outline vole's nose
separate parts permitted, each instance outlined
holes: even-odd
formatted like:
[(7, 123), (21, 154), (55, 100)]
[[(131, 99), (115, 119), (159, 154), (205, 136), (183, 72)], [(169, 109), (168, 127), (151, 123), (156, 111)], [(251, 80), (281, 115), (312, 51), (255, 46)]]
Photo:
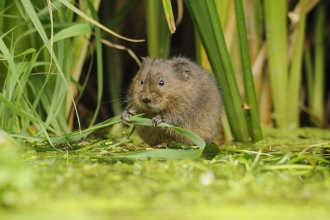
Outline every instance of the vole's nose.
[(152, 101), (148, 98), (144, 98), (142, 99), (143, 103), (147, 104), (151, 102)]

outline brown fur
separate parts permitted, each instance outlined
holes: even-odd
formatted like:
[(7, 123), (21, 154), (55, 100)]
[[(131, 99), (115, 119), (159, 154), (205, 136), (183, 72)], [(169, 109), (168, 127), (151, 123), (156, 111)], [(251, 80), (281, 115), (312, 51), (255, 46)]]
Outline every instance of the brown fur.
[[(123, 121), (129, 121), (129, 116), (141, 113), (146, 113), (145, 117), (152, 119), (154, 124), (161, 122), (184, 128), (198, 135), (207, 142), (212, 142), (219, 131), (220, 123), (220, 117), (222, 105), (220, 93), (213, 78), (203, 69), (195, 63), (183, 57), (175, 57), (170, 59), (155, 59), (145, 58), (141, 68), (134, 78), (129, 90), (127, 98), (127, 107), (122, 116)], [(152, 146), (173, 140), (174, 141), (190, 145), (194, 144), (191, 141), (178, 133), (168, 128), (162, 128), (154, 126), (136, 126), (136, 130), (142, 139), (147, 143)], [(164, 84), (162, 86), (161, 79)], [(143, 79), (143, 84), (140, 83)]]

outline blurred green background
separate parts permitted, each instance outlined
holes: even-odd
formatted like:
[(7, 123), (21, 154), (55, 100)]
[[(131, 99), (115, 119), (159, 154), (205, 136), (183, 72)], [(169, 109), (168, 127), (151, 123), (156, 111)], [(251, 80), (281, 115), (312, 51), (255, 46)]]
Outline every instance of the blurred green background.
[[(328, 128), (330, 113), (328, 65), (329, 35), (329, 17), (326, 12), (329, 8), (328, 1), (308, 0), (237, 0), (233, 1), (223, 0), (200, 2), (195, 0), (177, 1), (125, 0), (113, 0), (109, 1), (93, 0), (77, 1), (61, 0), (55, 1), (3, 0), (0, 4), (0, 52), (0, 107), (1, 129), (9, 133), (27, 134), (36, 136), (61, 135), (79, 129), (83, 129), (121, 113), (126, 92), (132, 78), (139, 68), (139, 60), (144, 56), (156, 57), (185, 56), (196, 61), (214, 75), (222, 91), (226, 113), (222, 118), (225, 140), (256, 141), (262, 138), (262, 128), (273, 127), (285, 132), (304, 126)], [(176, 31), (171, 35), (166, 18), (174, 13), (173, 25), (176, 21)], [(164, 5), (170, 6), (164, 11)]]

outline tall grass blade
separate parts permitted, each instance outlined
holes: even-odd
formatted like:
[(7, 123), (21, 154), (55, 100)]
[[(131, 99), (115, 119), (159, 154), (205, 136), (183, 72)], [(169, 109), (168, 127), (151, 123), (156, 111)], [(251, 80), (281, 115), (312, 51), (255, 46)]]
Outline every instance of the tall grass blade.
[(241, 109), (242, 101), (237, 86), (236, 81), (224, 38), (221, 26), (214, 1), (210, 1), (186, 0), (188, 9), (192, 17), (206, 51), (216, 78), (219, 85), (222, 91), (224, 103), (230, 126), (235, 140), (245, 142), (250, 140), (245, 112)]
[[(59, 94), (64, 91), (68, 90), (69, 86), (68, 85), (68, 77), (63, 73), (61, 65), (57, 58), (57, 57), (54, 52), (51, 44), (41, 22), (38, 17), (33, 7), (33, 6), (29, 0), (21, 0), (26, 11), (38, 32), (40, 37), (41, 37), (43, 42), (51, 56), (52, 60), (53, 60), (62, 79), (63, 80), (57, 79), (56, 82), (55, 91), (51, 91), (55, 94)], [(76, 113), (79, 127), (80, 129), (80, 119), (79, 119), (77, 110), (72, 93), (71, 94), (69, 90), (69, 95), (74, 106), (75, 112)], [(52, 100), (50, 108), (52, 110), (57, 110), (58, 108), (58, 102)], [(62, 96), (57, 96), (58, 100), (59, 101), (65, 97)], [(53, 115), (48, 113), (48, 117), (53, 117)], [(46, 85), (47, 81), (49, 78), (48, 76), (47, 79), (44, 85)]]
[(250, 107), (247, 111), (250, 120), (249, 123), (252, 140), (255, 142), (262, 139), (262, 134), (260, 124), (258, 109), (258, 105), (256, 96), (255, 92), (254, 83), (251, 66), (248, 44), (244, 13), (242, 0), (235, 0), (235, 10), (237, 25), (237, 29), (240, 47), (240, 51), (243, 69), (244, 90), (247, 104)]
[(162, 0), (165, 13), (166, 18), (168, 25), (169, 29), (172, 35), (174, 33), (176, 29), (174, 17), (171, 4), (171, 0)]
[[(88, 49), (90, 46), (90, 39), (92, 32), (84, 34), (78, 35), (73, 38), (71, 44), (71, 57), (70, 75), (73, 81), (79, 82), (80, 77), (82, 72), (84, 63), (88, 54)], [(94, 8), (97, 10), (100, 4), (100, 0), (89, 0), (84, 4), (80, 4), (83, 11), (86, 12), (86, 16), (90, 16), (91, 12)], [(70, 116), (72, 109), (72, 103), (69, 96), (67, 97), (66, 104), (66, 116)], [(77, 92), (77, 88), (74, 83), (70, 82), (69, 87), (70, 85), (70, 91), (76, 96)], [(73, 20), (73, 11), (68, 10), (66, 13), (66, 17), (71, 20)], [(86, 21), (81, 17), (76, 18), (77, 22), (84, 22)], [(70, 127), (72, 127), (73, 116), (71, 114)], [(92, 25), (86, 22), (90, 26)], [(95, 18), (94, 20), (98, 22)], [(94, 27), (98, 28), (96, 25)], [(93, 7), (93, 9), (90, 8)]]

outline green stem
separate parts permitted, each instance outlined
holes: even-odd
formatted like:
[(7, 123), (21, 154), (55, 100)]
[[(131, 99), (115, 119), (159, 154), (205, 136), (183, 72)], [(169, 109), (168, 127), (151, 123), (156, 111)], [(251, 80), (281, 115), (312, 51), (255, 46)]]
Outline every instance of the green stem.
[(277, 126), (281, 128), (287, 128), (286, 101), (287, 97), (288, 73), (287, 40), (287, 14), (286, 6), (287, 2), (286, 0), (264, 0), (264, 9), (266, 28), (267, 50), (269, 71), (271, 84), (273, 104), (274, 104), (274, 118)]
[(308, 105), (311, 106), (312, 106), (313, 94), (314, 88), (313, 69), (311, 54), (310, 48), (310, 44), (306, 44), (305, 48), (304, 59), (305, 68), (306, 74), (306, 79), (307, 93)]
[[(100, 29), (98, 26), (94, 26), (96, 50), (97, 68), (97, 104), (90, 126), (92, 126), (95, 122), (97, 118), (100, 108), (102, 102), (103, 86), (103, 69), (102, 52), (101, 33)], [(92, 16), (98, 23), (98, 19), (97, 12), (93, 5), (91, 1), (87, 1)]]
[(221, 22), (222, 27), (225, 27), (225, 25), (227, 21), (229, 5), (231, 0), (214, 0), (214, 1), (216, 5), (217, 10), (219, 18)]
[(149, 57), (153, 58), (157, 58), (159, 57), (163, 58), (167, 58), (169, 54), (170, 44), (170, 33), (167, 26), (166, 19), (162, 6), (162, 2), (153, 0), (147, 0), (146, 5), (147, 6), (146, 10), (147, 16), (146, 14), (147, 24), (147, 33), (148, 53)]
[[(0, 16), (0, 30), (1, 36), (5, 31), (3, 27), (4, 16)], [(6, 7), (6, 0), (2, 0), (1, 2), (0, 0), (0, 10), (3, 14)]]
[(300, 0), (300, 20), (294, 34), (296, 34), (294, 41), (293, 39), (294, 47), (293, 55), (292, 57), (290, 70), (288, 90), (288, 103), (290, 103), (287, 107), (289, 123), (290, 128), (297, 128), (299, 125), (299, 99), (300, 99), (299, 95), (301, 83), (301, 73), (303, 54), (304, 36), (305, 32), (306, 16), (306, 0)]
[(314, 88), (313, 95), (314, 95), (311, 107), (315, 115), (320, 119), (324, 119), (324, 85), (324, 75), (325, 77), (324, 70), (324, 41), (325, 19), (325, 6), (324, 1), (321, 1), (317, 7), (316, 11), (315, 34), (315, 58), (314, 75)]

